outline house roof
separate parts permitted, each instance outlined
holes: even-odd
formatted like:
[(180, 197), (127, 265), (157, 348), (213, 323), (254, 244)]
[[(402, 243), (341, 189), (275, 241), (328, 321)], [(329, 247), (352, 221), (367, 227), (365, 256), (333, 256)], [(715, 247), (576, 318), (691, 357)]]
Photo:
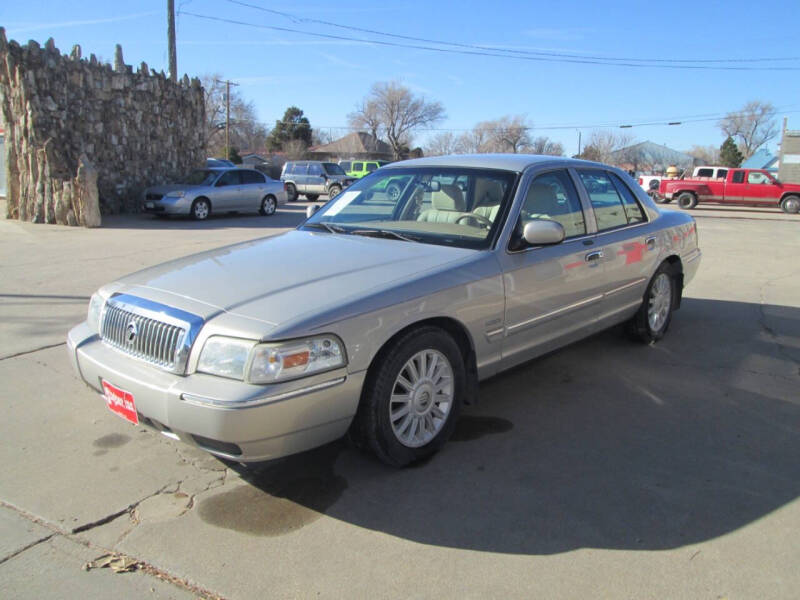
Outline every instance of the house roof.
[(650, 141), (645, 141), (617, 150), (612, 153), (612, 158), (614, 162), (623, 163), (631, 163), (635, 157), (636, 162), (664, 166), (674, 165), (679, 166), (687, 166), (693, 164), (694, 158), (690, 155)]
[(345, 155), (349, 153), (356, 154), (392, 154), (391, 146), (380, 140), (365, 132), (354, 132), (339, 139), (327, 144), (314, 147), (309, 151), (322, 153), (339, 154)]
[(760, 149), (749, 158), (742, 163), (741, 167), (745, 168), (762, 169), (766, 169), (774, 166), (778, 158), (765, 149)]

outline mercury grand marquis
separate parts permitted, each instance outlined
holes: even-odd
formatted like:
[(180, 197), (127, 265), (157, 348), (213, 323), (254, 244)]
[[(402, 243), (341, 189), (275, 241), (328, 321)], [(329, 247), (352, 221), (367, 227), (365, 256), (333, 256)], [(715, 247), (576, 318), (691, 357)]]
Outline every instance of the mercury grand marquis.
[[(554, 157), (517, 155), (474, 155), (418, 159), (388, 165), (357, 182), (290, 232), (201, 253), (138, 272), (101, 287), (91, 298), (86, 321), (68, 332), (68, 349), (75, 370), (116, 415), (225, 458), (244, 463), (268, 460), (311, 449), (346, 435), (390, 465), (403, 466), (436, 452), (452, 433), (462, 405), (475, 401), (480, 380), (616, 324), (625, 323), (633, 336), (650, 344), (663, 336), (700, 261), (696, 225), (691, 215), (659, 208), (625, 172), (602, 164)], [(387, 194), (388, 179), (400, 193)]]

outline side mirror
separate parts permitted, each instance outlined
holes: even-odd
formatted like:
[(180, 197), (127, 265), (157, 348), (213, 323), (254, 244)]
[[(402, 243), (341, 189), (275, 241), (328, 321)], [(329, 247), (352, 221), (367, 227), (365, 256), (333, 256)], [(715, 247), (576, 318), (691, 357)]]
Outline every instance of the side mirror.
[(319, 208), (319, 205), (313, 204), (306, 207), (306, 218), (309, 218), (315, 214)]
[(557, 244), (563, 241), (565, 237), (565, 231), (562, 225), (556, 221), (540, 219), (535, 219), (525, 224), (523, 231), (523, 238), (527, 244), (534, 246), (543, 245), (550, 245)]

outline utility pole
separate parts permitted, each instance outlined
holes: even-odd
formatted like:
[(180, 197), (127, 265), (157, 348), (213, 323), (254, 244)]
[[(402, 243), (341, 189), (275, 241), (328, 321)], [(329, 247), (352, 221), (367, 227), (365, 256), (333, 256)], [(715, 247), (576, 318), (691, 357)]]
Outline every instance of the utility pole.
[(578, 151), (577, 155), (580, 156), (581, 152), (581, 133), (582, 133), (579, 129), (578, 131)]
[(175, 21), (174, 0), (167, 0), (168, 34), (169, 73), (169, 78), (173, 83), (177, 82), (178, 77), (177, 70), (176, 42)]
[(230, 119), (230, 86), (232, 85), (236, 86), (239, 84), (233, 83), (229, 80), (222, 81), (220, 80), (214, 80), (219, 83), (225, 83), (226, 87), (225, 99), (226, 101), (226, 112), (225, 135), (226, 160), (230, 160), (229, 129)]

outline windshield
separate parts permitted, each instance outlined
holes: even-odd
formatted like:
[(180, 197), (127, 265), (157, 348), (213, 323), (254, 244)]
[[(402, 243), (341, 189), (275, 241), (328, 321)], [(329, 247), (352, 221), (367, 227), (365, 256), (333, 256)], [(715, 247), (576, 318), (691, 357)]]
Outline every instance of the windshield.
[(210, 185), (218, 175), (219, 171), (207, 170), (194, 170), (180, 182), (189, 185), (196, 185), (200, 186), (205, 185)]
[(447, 167), (418, 167), (399, 169), (381, 169), (355, 183), (317, 212), (303, 225), (303, 229), (320, 229), (335, 233), (378, 236), (399, 241), (410, 241), (479, 249), (488, 248), (495, 233), (500, 227), (508, 206), (516, 174), (509, 171)]
[(330, 175), (346, 175), (342, 167), (337, 164), (333, 163), (323, 163), (323, 167), (326, 173)]

